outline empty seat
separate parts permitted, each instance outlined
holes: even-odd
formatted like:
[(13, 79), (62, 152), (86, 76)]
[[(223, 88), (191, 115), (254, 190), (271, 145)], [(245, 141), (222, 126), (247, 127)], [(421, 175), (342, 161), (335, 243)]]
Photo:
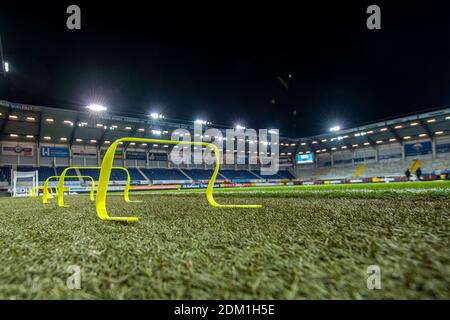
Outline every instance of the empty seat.
[(176, 169), (154, 168), (156, 169), (141, 169), (146, 176), (151, 180), (189, 180), (180, 170)]

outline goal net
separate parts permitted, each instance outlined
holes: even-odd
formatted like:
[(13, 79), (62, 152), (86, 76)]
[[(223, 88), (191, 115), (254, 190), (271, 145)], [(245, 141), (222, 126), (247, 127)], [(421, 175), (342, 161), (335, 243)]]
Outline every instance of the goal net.
[(33, 197), (38, 196), (38, 171), (31, 171), (27, 172), (13, 171), (12, 174), (12, 197), (25, 196), (31, 196)]

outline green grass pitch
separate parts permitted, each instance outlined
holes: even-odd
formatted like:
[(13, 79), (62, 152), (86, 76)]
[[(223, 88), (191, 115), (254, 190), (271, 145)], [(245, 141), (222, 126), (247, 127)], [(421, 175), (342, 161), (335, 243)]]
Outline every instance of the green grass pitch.
[[(119, 196), (108, 197), (108, 207), (112, 215), (140, 216), (140, 222), (126, 224), (100, 221), (87, 195), (67, 196), (66, 201), (72, 208), (58, 209), (54, 199), (51, 205), (42, 205), (40, 199), (20, 198), (0, 198), (0, 299), (7, 299), (225, 299), (369, 299), (450, 298), (450, 182), (422, 182), (342, 186), (310, 186), (217, 190), (216, 199), (223, 203), (263, 204), (263, 209), (221, 209), (208, 207), (202, 190), (190, 192), (168, 191), (131, 194), (145, 203), (125, 204)], [(367, 268), (370, 264), (381, 267), (381, 290), (367, 290)], [(71, 264), (81, 267), (81, 290), (67, 289), (66, 280), (70, 275), (66, 270)]]

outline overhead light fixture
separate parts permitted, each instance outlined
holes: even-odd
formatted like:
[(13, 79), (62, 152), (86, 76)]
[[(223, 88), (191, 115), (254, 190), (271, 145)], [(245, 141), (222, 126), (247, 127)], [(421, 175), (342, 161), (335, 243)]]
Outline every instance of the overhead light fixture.
[(9, 63), (5, 61), (4, 64), (4, 70), (7, 74), (9, 71)]
[(377, 140), (376, 143), (379, 144), (383, 143), (383, 141), (381, 140)]
[(10, 134), (10, 137), (14, 137), (14, 138), (19, 136), (17, 135), (19, 134)]
[(91, 111), (98, 112), (102, 112), (107, 110), (107, 107), (97, 104), (91, 104), (85, 107), (87, 108), (87, 109)]
[(438, 131), (434, 133), (437, 135), (443, 134), (443, 131)]
[(109, 140), (105, 140), (104, 143), (105, 144), (110, 144), (110, 141)]
[(94, 139), (91, 139), (90, 141), (91, 143), (95, 143), (98, 142)]
[(156, 119), (161, 119), (165, 118), (165, 116), (161, 114), (155, 113), (151, 113), (150, 116), (151, 118)]
[(406, 136), (402, 138), (405, 140), (407, 140), (411, 138), (410, 136)]
[(33, 117), (26, 117), (27, 120), (31, 121), (35, 121), (35, 118)]
[(126, 129), (124, 130), (131, 130), (132, 128), (128, 126), (124, 128)]
[(77, 137), (76, 142), (82, 142), (83, 140), (79, 138), (78, 139)]
[(429, 119), (428, 118), (427, 123), (431, 123), (436, 122), (436, 119)]
[(50, 118), (46, 118), (45, 121), (48, 122), (53, 123), (54, 121), (54, 119)]
[(97, 127), (104, 127), (104, 125), (100, 123), (96, 124)]
[(49, 136), (44, 136), (43, 139), (46, 140), (51, 140), (51, 137)]
[(63, 137), (61, 137), (60, 140), (63, 141), (67, 141), (67, 138)]
[(32, 135), (26, 135), (26, 138), (34, 138), (34, 136)]
[(428, 136), (424, 133), (420, 134), (419, 133), (419, 137), (424, 137)]
[(416, 126), (420, 123), (416, 122), (412, 122), (411, 124), (410, 122), (410, 126)]
[(211, 124), (212, 123), (205, 120), (198, 119), (194, 121), (196, 122), (194, 123), (205, 125)]
[(335, 132), (340, 131), (341, 127), (340, 129), (340, 126), (336, 125), (337, 126), (334, 126), (329, 129), (331, 133), (332, 132)]
[(9, 115), (9, 119), (14, 119), (12, 120), (18, 119), (18, 116), (14, 115)]
[(390, 142), (394, 142), (398, 140), (395, 138), (390, 138), (389, 140)]
[(370, 145), (370, 142), (364, 142), (364, 145)]
[(145, 129), (143, 128), (139, 128), (138, 131), (141, 132), (145, 131)]
[(398, 129), (400, 129), (404, 127), (401, 125), (397, 125), (393, 128)]
[(388, 128), (382, 128), (381, 127), (380, 132), (384, 132), (388, 130)]

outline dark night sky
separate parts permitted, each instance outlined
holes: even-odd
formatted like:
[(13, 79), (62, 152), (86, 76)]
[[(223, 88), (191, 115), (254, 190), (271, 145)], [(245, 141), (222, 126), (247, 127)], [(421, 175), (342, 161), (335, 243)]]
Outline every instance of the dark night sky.
[[(299, 137), (322, 133), (337, 122), (345, 127), (450, 104), (450, 13), (441, 1), (414, 2), (410, 1), (369, 2), (363, 1), (316, 1), (315, 7), (285, 3), (273, 7), (267, 4), (246, 4), (242, 1), (219, 4), (198, 4), (194, 6), (173, 1), (155, 5), (153, 1), (140, 2), (100, 3), (95, 7), (90, 2), (38, 1), (33, 5), (0, 3), (0, 28), (6, 60), (11, 64), (12, 72), (0, 80), (0, 97), (11, 101), (67, 108), (81, 107), (97, 99), (115, 111), (145, 113), (154, 110), (164, 113), (168, 118), (185, 119), (206, 118), (215, 123), (232, 126), (238, 122), (254, 128), (280, 128), (282, 134)], [(295, 107), (298, 111), (295, 133), (291, 133), (292, 121), (288, 93), (276, 79), (277, 75), (285, 76), (293, 74), (293, 94)], [(66, 6), (79, 3), (82, 13), (82, 31), (66, 30)], [(369, 4), (378, 4), (382, 11), (382, 30), (371, 31), (366, 28), (366, 9)]]

